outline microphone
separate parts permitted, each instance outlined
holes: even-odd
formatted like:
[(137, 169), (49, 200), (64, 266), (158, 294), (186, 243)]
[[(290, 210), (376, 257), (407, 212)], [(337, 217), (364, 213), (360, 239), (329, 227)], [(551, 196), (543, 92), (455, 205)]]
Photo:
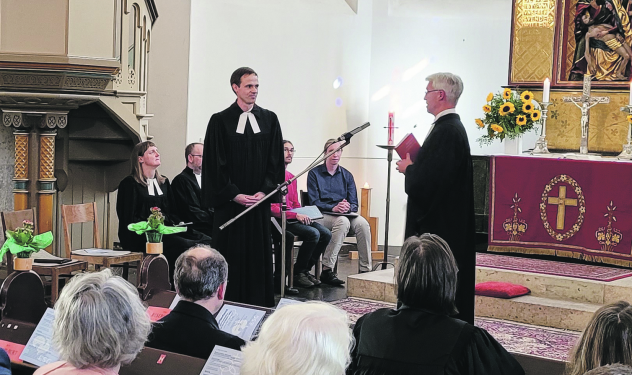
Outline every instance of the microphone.
[(370, 126), (370, 122), (366, 122), (366, 123), (354, 129), (349, 132), (343, 134), (336, 140), (337, 142), (342, 141), (349, 142), (352, 136), (356, 134)]

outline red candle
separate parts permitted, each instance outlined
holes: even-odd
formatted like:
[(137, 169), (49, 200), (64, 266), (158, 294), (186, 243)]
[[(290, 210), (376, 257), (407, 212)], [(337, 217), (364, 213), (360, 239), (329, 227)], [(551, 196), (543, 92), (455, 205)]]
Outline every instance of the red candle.
[(394, 144), (394, 128), (395, 130), (394, 123), (394, 112), (389, 112), (388, 115), (388, 145), (391, 146)]

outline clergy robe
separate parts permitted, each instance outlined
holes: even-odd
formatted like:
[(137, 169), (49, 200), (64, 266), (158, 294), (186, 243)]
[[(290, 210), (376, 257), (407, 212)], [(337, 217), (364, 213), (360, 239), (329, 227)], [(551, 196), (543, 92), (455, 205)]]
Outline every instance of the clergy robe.
[(347, 375), (380, 375), (384, 374), (413, 375), (524, 375), (524, 371), (516, 360), (486, 331), (462, 321), (425, 310), (403, 306), (396, 310), (385, 308), (365, 315), (358, 320), (353, 331), (356, 343), (351, 353), (352, 362), (347, 371)]
[(253, 195), (260, 191), (267, 194), (273, 191), (277, 185), (283, 182), (284, 172), (282, 133), (277, 116), (272, 112), (255, 105), (251, 111), (257, 122), (261, 132), (255, 134), (248, 119), (243, 135), (236, 132), (239, 118), (243, 112), (235, 101), (229, 108), (212, 116), (208, 125), (204, 145), (204, 156), (202, 168), (202, 190), (205, 207), (214, 208), (213, 245), (226, 259), (229, 266), (227, 300), (269, 307), (274, 306), (273, 271), (270, 228), (271, 222), (270, 202), (266, 201), (224, 229), (219, 231), (220, 226), (247, 208), (234, 202), (233, 198), (239, 194)]
[[(169, 180), (165, 178), (164, 184), (159, 184), (161, 195), (154, 189), (154, 196), (150, 195), (147, 186), (137, 183), (130, 174), (120, 182), (118, 189), (116, 209), (119, 222), (118, 234), (122, 247), (126, 250), (138, 252), (146, 252), (146, 236), (137, 234), (127, 228), (129, 224), (147, 220), (151, 213), (151, 207), (159, 207), (165, 218), (165, 225), (176, 225), (180, 220), (173, 212), (172, 207), (174, 206)], [(194, 230), (187, 229), (186, 232), (167, 235), (163, 235), (163, 252), (168, 261), (171, 281), (176, 260), (179, 255), (191, 247), (201, 243), (210, 245), (211, 241), (210, 237)]]
[(451, 249), (459, 268), (456, 304), (459, 313), (456, 317), (469, 323), (474, 324), (475, 253), (475, 239), (473, 193), (473, 167), (467, 135), (458, 115), (452, 112), (439, 118), (418, 152), (414, 163), (407, 167), (405, 174), (405, 190), (408, 196), (405, 237), (427, 233), (436, 234), (446, 241)]
[(212, 223), (213, 211), (202, 206), (201, 195), (201, 190), (196, 177), (191, 168), (186, 167), (183, 171), (172, 180), (171, 187), (173, 194), (173, 200), (175, 204), (175, 211), (178, 217), (183, 221), (189, 223), (193, 223), (189, 227), (212, 237)]

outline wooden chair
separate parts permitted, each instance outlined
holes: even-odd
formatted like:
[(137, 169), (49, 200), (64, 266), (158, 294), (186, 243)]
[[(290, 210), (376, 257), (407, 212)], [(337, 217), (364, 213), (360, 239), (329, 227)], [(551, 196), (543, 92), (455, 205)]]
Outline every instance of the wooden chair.
[(70, 231), (70, 224), (93, 222), (93, 246), (96, 248), (101, 248), (96, 202), (73, 205), (61, 205), (62, 220), (64, 231), (65, 246), (66, 256), (70, 258), (85, 261), (89, 264), (93, 264), (97, 271), (102, 267), (108, 268), (114, 265), (124, 265), (123, 278), (127, 279), (128, 263), (135, 262), (137, 265), (137, 285), (140, 285), (140, 275), (141, 263), (143, 259), (143, 253), (137, 252), (132, 252), (124, 255), (114, 256), (78, 255), (72, 254), (72, 245)]
[[(76, 261), (63, 264), (53, 264), (42, 266), (34, 264), (32, 270), (40, 276), (51, 276), (51, 304), (54, 304), (59, 294), (59, 280), (63, 277), (70, 277), (73, 271), (83, 271), (87, 270), (87, 262)], [(34, 233), (38, 233), (35, 208), (25, 210), (8, 212), (0, 212), (0, 216), (2, 223), (3, 230), (13, 230), (18, 227), (22, 226), (23, 220), (28, 220), (34, 223)], [(14, 271), (13, 266), (13, 255), (7, 251), (7, 271), (8, 275)]]

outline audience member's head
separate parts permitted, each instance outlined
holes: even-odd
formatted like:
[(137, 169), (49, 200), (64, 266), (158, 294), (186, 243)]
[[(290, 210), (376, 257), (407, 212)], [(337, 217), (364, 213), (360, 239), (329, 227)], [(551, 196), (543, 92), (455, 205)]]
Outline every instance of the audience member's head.
[(197, 303), (207, 308), (212, 313), (216, 313), (221, 307), (223, 302), (227, 284), (228, 270), (228, 265), (224, 257), (216, 250), (206, 245), (198, 245), (181, 254), (176, 260), (174, 272), (174, 283), (176, 291), (181, 298), (188, 301)]
[(286, 305), (275, 312), (264, 322), (258, 340), (249, 343), (242, 349), (243, 355), (241, 375), (343, 375), (350, 361), (350, 351), (353, 340), (346, 312), (324, 302), (307, 302), (302, 304)]
[(164, 183), (165, 178), (160, 175), (157, 168), (161, 165), (160, 157), (155, 144), (149, 140), (136, 144), (132, 151), (130, 159), (131, 165), (131, 174), (138, 183), (145, 185), (147, 184), (146, 170), (154, 170), (154, 177), (148, 177), (151, 178), (156, 178), (161, 184)]
[(620, 364), (614, 364), (610, 365), (607, 365), (596, 368), (585, 373), (584, 375), (632, 375), (632, 367)]
[(129, 364), (142, 349), (150, 331), (150, 320), (134, 286), (119, 276), (113, 276), (109, 269), (93, 273), (83, 273), (73, 277), (63, 289), (55, 306), (55, 317), (53, 327), (53, 340), (62, 360), (77, 368), (94, 367), (104, 369), (118, 368), (121, 364)]
[(201, 143), (192, 143), (187, 145), (185, 149), (185, 160), (187, 167), (193, 170), (195, 174), (200, 174), (201, 172), (203, 157), (203, 153), (204, 145)]
[(572, 353), (569, 361), (567, 373), (571, 375), (581, 375), (588, 371), (604, 365), (619, 363), (625, 365), (632, 366), (632, 307), (628, 302), (620, 301), (602, 307), (595, 313), (582, 334)]
[(452, 73), (436, 73), (427, 77), (426, 79), (432, 85), (432, 89), (442, 91), (445, 93), (445, 101), (450, 104), (454, 107), (458, 102), (463, 90), (463, 83), (460, 77)]
[(455, 299), (457, 283), (457, 275), (458, 269), (453, 255), (447, 243), (437, 235), (431, 234), (424, 234), (418, 237), (414, 236), (409, 237), (402, 246), (399, 263), (396, 272), (397, 294), (399, 301), (410, 307), (427, 309), (441, 314), (450, 315), (456, 314)]

